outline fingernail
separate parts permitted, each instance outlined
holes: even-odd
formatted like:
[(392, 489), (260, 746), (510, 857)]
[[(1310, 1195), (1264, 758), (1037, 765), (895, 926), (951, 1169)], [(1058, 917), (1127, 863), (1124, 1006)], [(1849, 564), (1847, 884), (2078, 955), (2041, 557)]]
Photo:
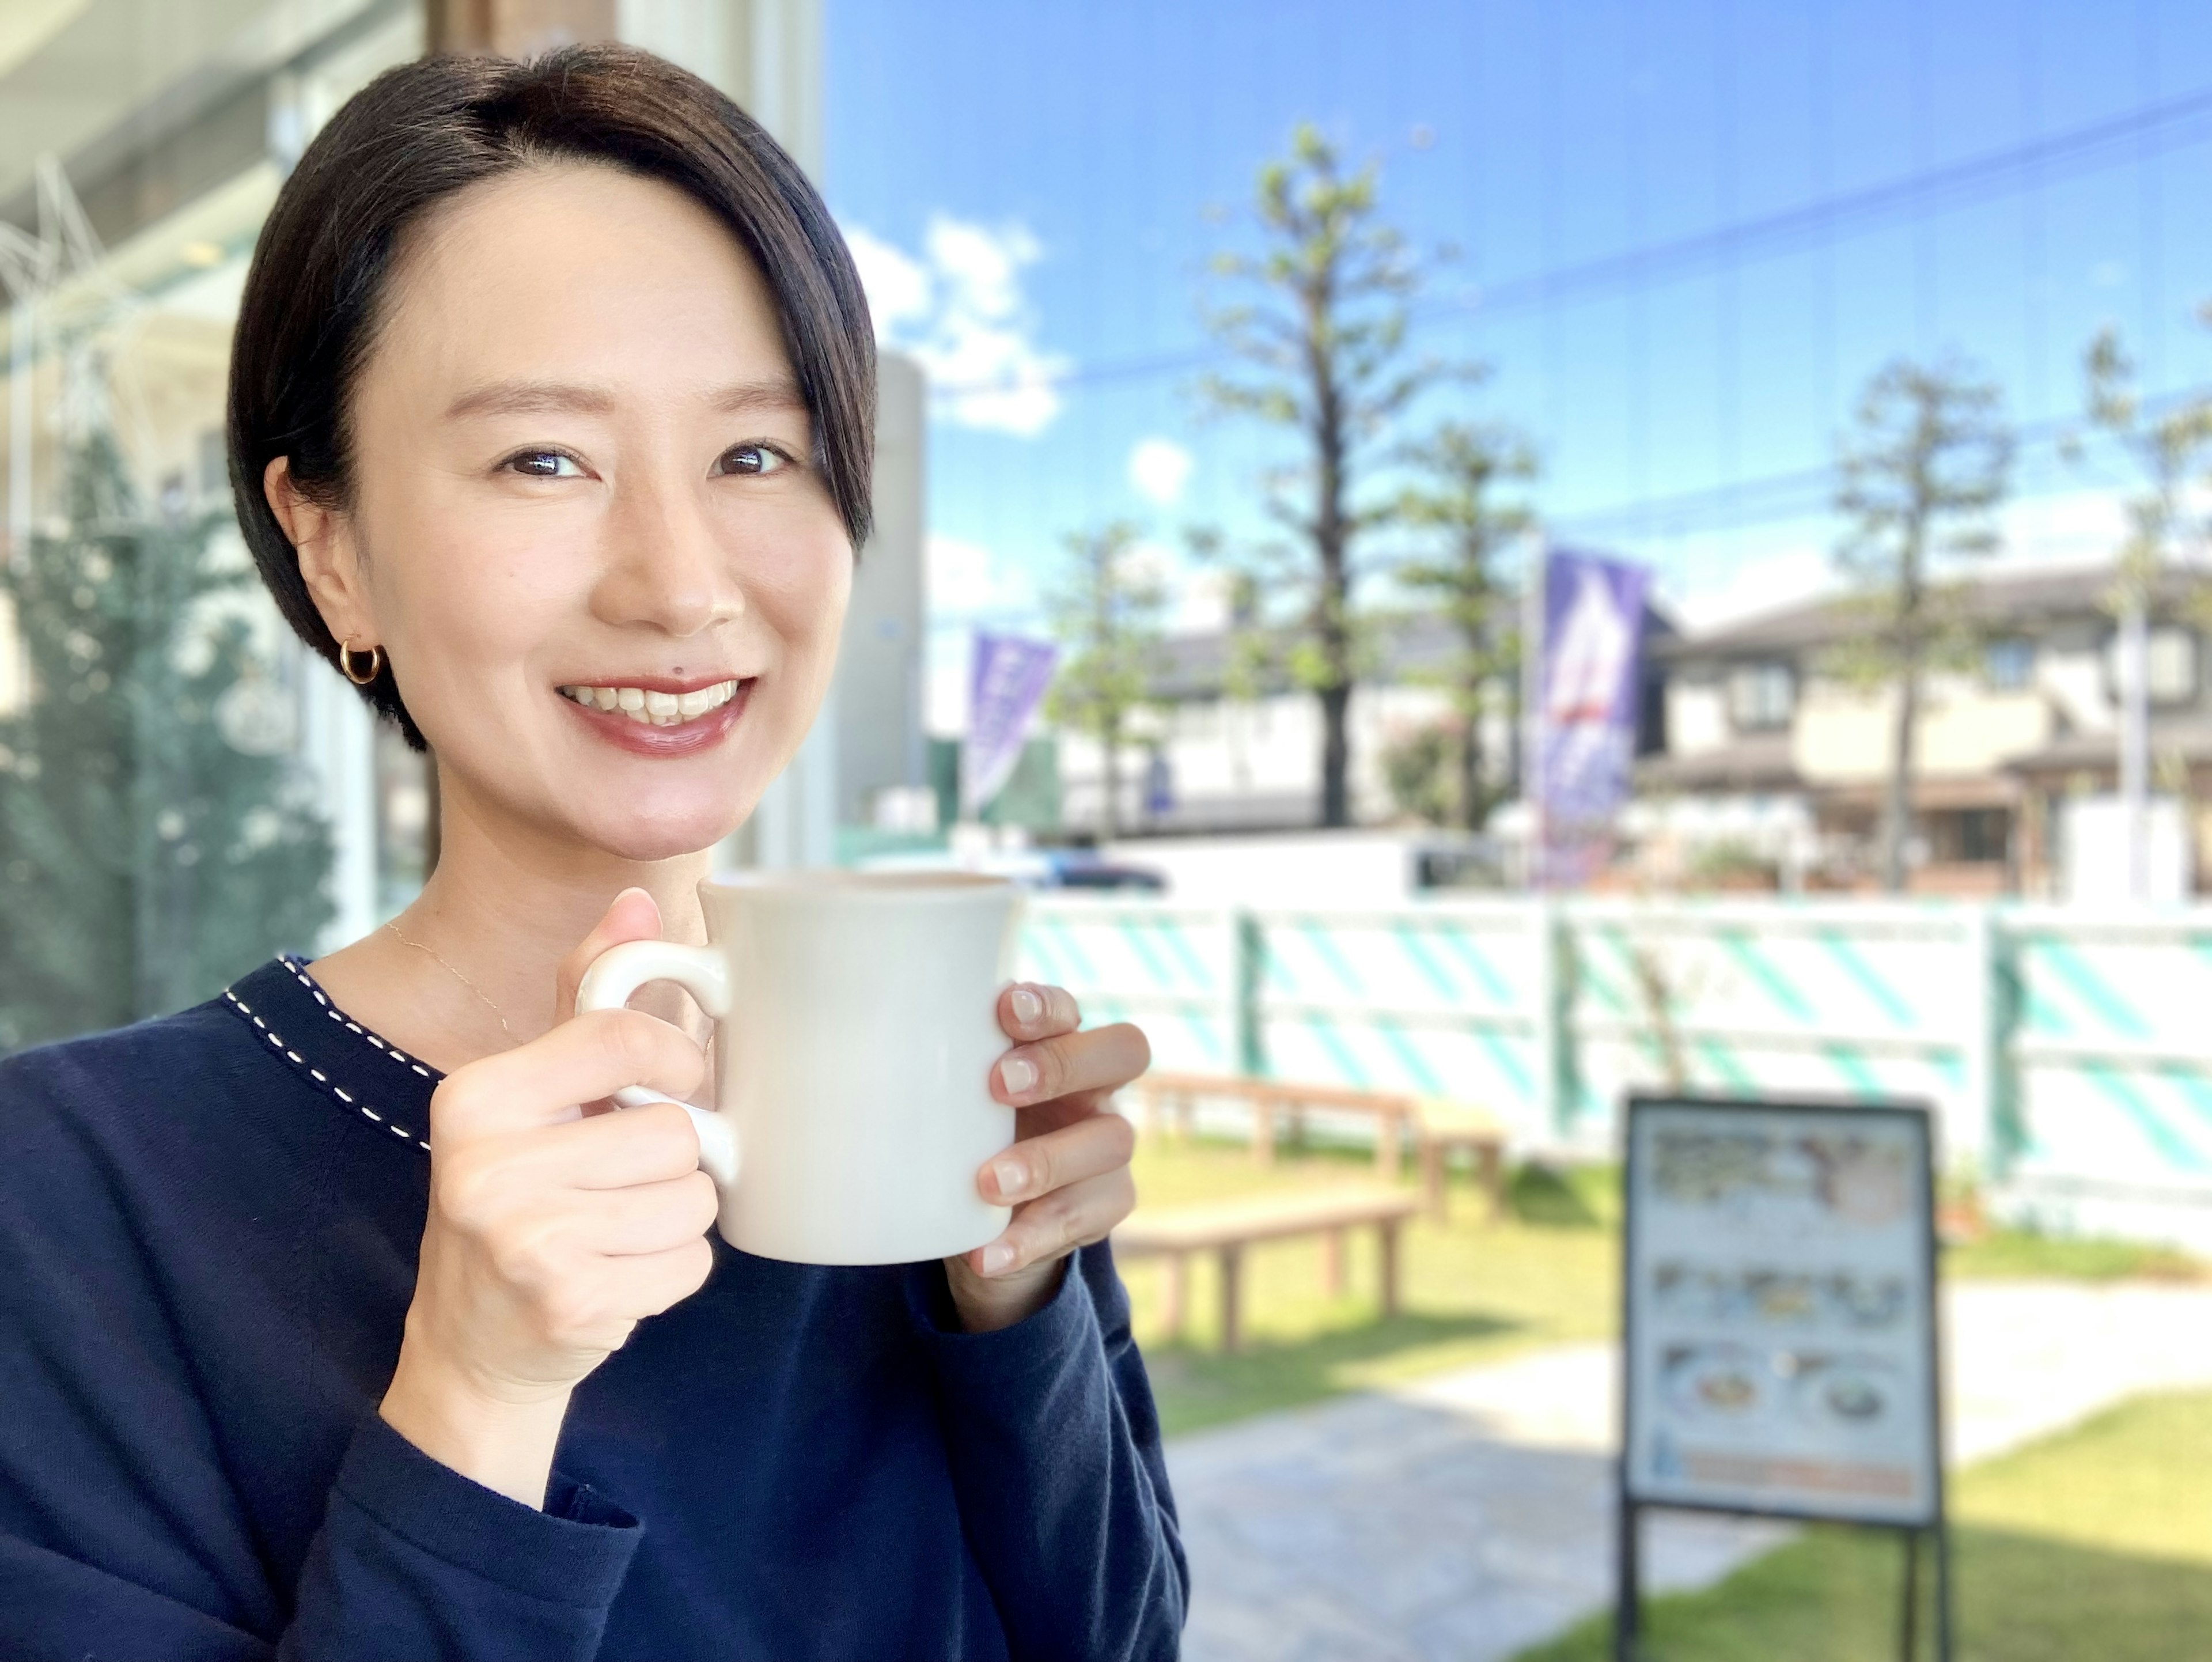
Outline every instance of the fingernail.
[(1042, 1018), (1045, 1008), (1044, 1001), (1036, 992), (1026, 987), (1016, 987), (1011, 994), (1010, 1003), (1015, 1020), (1025, 1026), (1034, 1024)]
[(998, 1193), (1003, 1198), (1012, 1198), (1025, 1190), (1028, 1184), (1028, 1173), (1024, 1163), (1018, 1160), (1008, 1159), (996, 1161), (992, 1168)]
[(1036, 1064), (1026, 1057), (1014, 1056), (1006, 1058), (1000, 1064), (1000, 1070), (1003, 1087), (1011, 1094), (1018, 1095), (1028, 1092), (1037, 1083), (1039, 1074)]
[(1010, 1267), (1016, 1254), (1012, 1245), (1000, 1240), (988, 1245), (983, 1251), (981, 1272), (987, 1275), (997, 1274)]

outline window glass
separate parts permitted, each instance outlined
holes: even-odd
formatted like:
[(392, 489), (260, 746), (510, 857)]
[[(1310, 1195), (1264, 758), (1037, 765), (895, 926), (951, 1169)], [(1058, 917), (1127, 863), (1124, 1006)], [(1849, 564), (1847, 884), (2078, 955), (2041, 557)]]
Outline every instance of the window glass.
[(2033, 642), (2019, 637), (2005, 637), (1990, 642), (1984, 657), (1984, 679), (1992, 691), (2016, 691), (2027, 688), (2032, 682), (2035, 661), (2035, 649)]
[(2148, 631), (2147, 674), (2148, 696), (2157, 703), (2179, 703), (2192, 698), (2196, 695), (2197, 677), (2196, 638), (2190, 630), (2176, 627), (2159, 627)]
[(1741, 666), (1731, 671), (1728, 685), (1731, 724), (1740, 732), (1771, 730), (1788, 726), (1794, 707), (1794, 674), (1787, 664), (1771, 663)]

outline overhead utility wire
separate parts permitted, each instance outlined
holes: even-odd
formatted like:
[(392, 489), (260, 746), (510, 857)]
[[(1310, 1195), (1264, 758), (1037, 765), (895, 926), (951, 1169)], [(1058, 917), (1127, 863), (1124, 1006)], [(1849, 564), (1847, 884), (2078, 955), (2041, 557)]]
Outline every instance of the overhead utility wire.
[[(1668, 496), (1611, 503), (1581, 513), (1565, 513), (1546, 520), (1553, 531), (1579, 536), (1625, 533), (1652, 524), (1705, 529), (1731, 528), (1822, 515), (1832, 510), (1837, 472), (1831, 465), (1765, 475), (1735, 484), (1720, 484)], [(2069, 439), (2087, 436), (2080, 417), (2053, 417), (2022, 423), (2013, 430), (2021, 448), (2058, 446)], [(2153, 419), (2186, 403), (2212, 399), (2212, 383), (2143, 399), (2142, 413)]]
[[(2212, 137), (2212, 88), (2060, 134), (1687, 236), (1434, 299), (1409, 308), (1417, 320), (1524, 310), (1694, 271), (1716, 262), (1792, 253), (1845, 231), (1878, 225), (1918, 208), (1967, 206), (2024, 183), (2045, 184), (2056, 178), (2140, 159), (2149, 140), (2168, 149)], [(940, 383), (931, 390), (939, 395), (967, 396), (1046, 385), (1063, 387), (1137, 380), (1189, 371), (1217, 360), (1214, 348), (1199, 347), (1098, 362), (1024, 378)]]

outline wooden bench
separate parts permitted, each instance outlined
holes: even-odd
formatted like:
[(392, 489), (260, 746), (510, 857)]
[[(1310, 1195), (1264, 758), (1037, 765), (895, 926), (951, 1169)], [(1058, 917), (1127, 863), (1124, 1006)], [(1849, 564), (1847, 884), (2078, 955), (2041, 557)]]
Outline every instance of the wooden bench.
[(1504, 1132), (1486, 1115), (1466, 1104), (1334, 1086), (1243, 1076), (1152, 1072), (1141, 1077), (1134, 1087), (1145, 1099), (1150, 1124), (1162, 1124), (1164, 1110), (1175, 1114), (1187, 1135), (1197, 1100), (1208, 1097), (1243, 1101), (1252, 1110), (1254, 1159), (1265, 1165), (1273, 1160), (1277, 1115), (1311, 1108), (1369, 1115), (1376, 1120), (1377, 1174), (1387, 1180), (1395, 1178), (1400, 1168), (1405, 1131), (1412, 1129), (1431, 1215), (1442, 1221), (1446, 1214), (1446, 1165), (1451, 1149), (1471, 1151), (1493, 1221), (1503, 1215), (1506, 1206)]
[(1164, 1257), (1168, 1269), (1165, 1324), (1170, 1336), (1181, 1336), (1187, 1311), (1188, 1257), (1194, 1252), (1214, 1251), (1219, 1261), (1221, 1344), (1224, 1353), (1240, 1348), (1243, 1249), (1256, 1243), (1310, 1234), (1324, 1238), (1326, 1286), (1333, 1296), (1342, 1294), (1345, 1279), (1345, 1238), (1350, 1228), (1375, 1226), (1380, 1244), (1382, 1307), (1386, 1317), (1399, 1310), (1400, 1229), (1419, 1207), (1417, 1196), (1404, 1190), (1361, 1187), (1264, 1196), (1248, 1200), (1153, 1212), (1140, 1208), (1112, 1233), (1113, 1251), (1121, 1258)]
[(1394, 1179), (1400, 1169), (1404, 1128), (1415, 1119), (1415, 1100), (1410, 1096), (1358, 1090), (1343, 1087), (1244, 1076), (1152, 1072), (1139, 1079), (1134, 1088), (1145, 1098), (1152, 1123), (1159, 1123), (1163, 1107), (1175, 1112), (1188, 1132), (1195, 1103), (1201, 1097), (1243, 1101), (1253, 1112), (1253, 1157), (1262, 1165), (1273, 1162), (1278, 1114), (1318, 1109), (1365, 1115), (1376, 1119), (1377, 1175)]
[(1504, 1131), (1484, 1111), (1472, 1105), (1439, 1099), (1424, 1099), (1415, 1105), (1415, 1131), (1418, 1156), (1430, 1217), (1441, 1223), (1448, 1218), (1446, 1167), (1452, 1149), (1467, 1149), (1474, 1158), (1477, 1182), (1487, 1199), (1489, 1221), (1502, 1221), (1508, 1208), (1504, 1155), (1505, 1141)]

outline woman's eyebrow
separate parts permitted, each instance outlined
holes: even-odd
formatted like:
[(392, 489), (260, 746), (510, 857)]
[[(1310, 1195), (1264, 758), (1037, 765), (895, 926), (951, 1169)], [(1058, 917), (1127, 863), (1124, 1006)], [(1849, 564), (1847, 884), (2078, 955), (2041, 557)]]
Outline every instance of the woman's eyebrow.
[[(551, 412), (606, 414), (617, 401), (613, 390), (599, 385), (530, 380), (507, 380), (486, 384), (462, 393), (447, 409), (445, 418), (452, 420), (479, 416)], [(763, 410), (804, 410), (804, 399), (794, 380), (781, 377), (762, 380), (734, 383), (714, 391), (705, 399), (709, 408), (723, 414)]]
[(805, 403), (795, 382), (784, 377), (764, 380), (735, 383), (720, 390), (709, 399), (709, 406), (722, 413), (736, 413), (757, 410), (803, 410)]
[(591, 385), (528, 380), (509, 380), (491, 383), (474, 388), (457, 398), (445, 413), (447, 420), (486, 415), (546, 412), (604, 413), (612, 408), (616, 400), (611, 389)]

